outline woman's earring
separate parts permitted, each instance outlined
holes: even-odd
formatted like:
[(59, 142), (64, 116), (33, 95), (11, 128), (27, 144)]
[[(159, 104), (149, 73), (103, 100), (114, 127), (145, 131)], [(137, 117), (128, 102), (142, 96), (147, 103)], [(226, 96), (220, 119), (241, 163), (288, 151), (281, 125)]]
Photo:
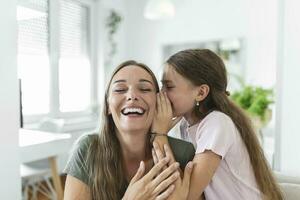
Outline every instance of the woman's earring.
[(198, 108), (200, 104), (199, 101), (196, 101), (196, 105)]

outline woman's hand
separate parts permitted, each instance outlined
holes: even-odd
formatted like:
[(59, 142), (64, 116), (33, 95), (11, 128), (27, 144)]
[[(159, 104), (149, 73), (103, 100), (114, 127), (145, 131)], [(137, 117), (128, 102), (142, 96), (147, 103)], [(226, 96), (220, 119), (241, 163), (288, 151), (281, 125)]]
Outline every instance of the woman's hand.
[(178, 163), (174, 163), (170, 165), (162, 171), (163, 167), (167, 165), (170, 160), (170, 157), (165, 157), (155, 164), (153, 168), (144, 176), (143, 175), (145, 172), (145, 165), (143, 161), (140, 164), (140, 166), (134, 177), (132, 179), (124, 195), (123, 200), (163, 200), (168, 198), (174, 190), (175, 187), (173, 183), (181, 176), (177, 171), (179, 165)]
[[(193, 167), (193, 162), (189, 162), (186, 166), (184, 171), (184, 175), (183, 178), (178, 178), (175, 182), (175, 189), (173, 193), (166, 199), (171, 200), (187, 200), (189, 193), (190, 184), (192, 171)], [(163, 154), (156, 143), (154, 143), (154, 149), (152, 150), (152, 154), (154, 162), (157, 163), (161, 162), (162, 158), (163, 160)], [(170, 155), (172, 154), (171, 149), (167, 146), (169, 145), (164, 145), (164, 150), (167, 157), (169, 157), (174, 158)], [(172, 158), (170, 163), (174, 163), (176, 161), (173, 159)], [(180, 170), (179, 168), (178, 171)]]
[(175, 118), (175, 120), (173, 120), (173, 114), (172, 110), (171, 103), (168, 98), (165, 92), (158, 92), (157, 95), (156, 110), (152, 125), (152, 132), (163, 134), (167, 134), (171, 128), (173, 128), (181, 118)]

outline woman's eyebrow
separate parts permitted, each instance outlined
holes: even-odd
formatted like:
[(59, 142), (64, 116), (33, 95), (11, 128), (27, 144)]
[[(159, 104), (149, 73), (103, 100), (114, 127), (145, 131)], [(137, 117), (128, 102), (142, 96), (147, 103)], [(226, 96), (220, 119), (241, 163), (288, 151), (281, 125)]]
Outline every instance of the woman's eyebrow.
[(153, 85), (154, 84), (150, 81), (146, 79), (140, 79), (139, 82), (147, 82)]
[(114, 84), (122, 82), (126, 82), (126, 80), (122, 79), (118, 80), (116, 80), (112, 83)]

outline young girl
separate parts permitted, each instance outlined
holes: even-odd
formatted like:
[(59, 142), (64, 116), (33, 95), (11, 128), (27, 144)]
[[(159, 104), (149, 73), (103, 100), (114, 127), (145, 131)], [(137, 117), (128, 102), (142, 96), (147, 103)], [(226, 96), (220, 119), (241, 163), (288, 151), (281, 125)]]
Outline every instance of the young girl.
[[(172, 121), (172, 117), (183, 117), (180, 126), (180, 130), (182, 139), (192, 142), (196, 149), (196, 154), (193, 160), (194, 164), (189, 193), (188, 200), (199, 199), (203, 192), (207, 200), (240, 200), (244, 199), (255, 200), (257, 199), (276, 200), (282, 199), (282, 194), (274, 178), (265, 158), (255, 133), (248, 118), (241, 109), (236, 106), (229, 98), (229, 92), (227, 92), (227, 76), (225, 66), (223, 62), (216, 54), (209, 50), (205, 49), (191, 49), (178, 52), (169, 58), (166, 63), (163, 76), (163, 91), (158, 97), (157, 115), (153, 123), (152, 131), (158, 136), (162, 136), (168, 132), (171, 126)], [(160, 150), (164, 144), (168, 143), (165, 137), (155, 137), (154, 145), (157, 155), (161, 154)]]

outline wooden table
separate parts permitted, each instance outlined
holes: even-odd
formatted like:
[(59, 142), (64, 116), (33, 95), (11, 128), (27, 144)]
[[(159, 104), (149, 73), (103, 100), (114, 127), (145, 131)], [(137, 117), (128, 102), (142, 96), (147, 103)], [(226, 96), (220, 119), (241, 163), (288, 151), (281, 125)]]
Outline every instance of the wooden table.
[(49, 161), (49, 163), (53, 180), (54, 187), (57, 193), (58, 200), (63, 200), (63, 190), (59, 174), (57, 168), (56, 157), (61, 154), (68, 152), (70, 150), (71, 142), (71, 135), (63, 133), (53, 133), (41, 131), (21, 129), (19, 131), (19, 141), (20, 151), (21, 163), (25, 163), (47, 158)]

